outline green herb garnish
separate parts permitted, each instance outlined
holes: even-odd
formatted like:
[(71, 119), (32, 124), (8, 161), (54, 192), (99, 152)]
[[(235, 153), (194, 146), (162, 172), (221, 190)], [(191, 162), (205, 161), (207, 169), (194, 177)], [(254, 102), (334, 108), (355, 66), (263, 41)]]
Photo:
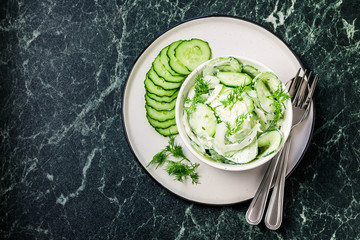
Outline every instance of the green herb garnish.
[(283, 115), (282, 107), (284, 106), (284, 102), (291, 97), (284, 91), (284, 90), (281, 85), (280, 85), (278, 89), (274, 92), (273, 92), (271, 96), (267, 96), (274, 101), (269, 105), (274, 106), (275, 109), (274, 114), (274, 119), (272, 122), (272, 126), (276, 125)]
[(196, 104), (205, 102), (202, 96), (203, 94), (207, 94), (208, 93), (210, 89), (209, 86), (209, 82), (205, 81), (204, 80), (201, 76), (202, 75), (197, 75), (195, 80), (195, 84), (194, 88), (195, 94), (193, 98), (191, 100), (188, 96), (185, 100), (185, 103), (187, 103), (191, 105), (185, 108), (185, 109), (188, 114), (189, 114), (195, 111), (196, 109)]
[(235, 133), (240, 130), (241, 127), (243, 123), (247, 117), (247, 114), (241, 114), (240, 116), (239, 114), (235, 120), (235, 127), (232, 128), (230, 123), (229, 122), (225, 122), (227, 129), (227, 135), (231, 135)]
[(224, 107), (226, 107), (232, 104), (233, 105), (238, 100), (242, 101), (242, 96), (241, 96), (244, 90), (244, 87), (237, 87), (236, 89), (235, 87), (227, 97), (225, 100), (222, 100), (220, 101)]
[[(157, 164), (156, 168), (163, 165), (165, 163), (167, 164), (166, 169), (169, 175), (174, 175), (176, 180), (182, 182), (189, 177), (191, 178), (193, 184), (199, 184), (199, 176), (196, 170), (200, 163), (192, 163), (184, 154), (181, 146), (176, 144), (175, 143), (175, 139), (173, 135), (169, 137), (168, 145), (162, 150), (158, 153), (154, 155), (153, 159), (151, 161), (147, 166), (147, 167), (153, 164)], [(167, 157), (172, 156), (178, 159), (178, 161), (170, 160)]]

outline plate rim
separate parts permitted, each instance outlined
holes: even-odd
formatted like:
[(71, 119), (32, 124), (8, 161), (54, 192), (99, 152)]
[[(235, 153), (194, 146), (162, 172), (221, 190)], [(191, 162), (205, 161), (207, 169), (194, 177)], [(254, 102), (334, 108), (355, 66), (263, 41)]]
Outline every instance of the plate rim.
[[(242, 201), (235, 202), (229, 203), (207, 203), (186, 198), (178, 194), (166, 187), (158, 181), (150, 173), (140, 162), (130, 142), (128, 132), (126, 131), (124, 113), (124, 102), (125, 94), (128, 84), (130, 75), (133, 71), (136, 64), (147, 49), (160, 37), (176, 27), (189, 22), (197, 20), (202, 19), (217, 17), (233, 19), (242, 21), (250, 23), (255, 25), (263, 29), (275, 37), (283, 43), (294, 56), (304, 71), (304, 65), (298, 56), (283, 39), (278, 36), (272, 31), (259, 23), (245, 18), (236, 16), (219, 14), (212, 14), (210, 15), (206, 15), (198, 16), (186, 19), (175, 24), (169, 27), (153, 38), (143, 49), (132, 63), (131, 68), (128, 72), (125, 80), (121, 87), (121, 123), (126, 140), (127, 144), (137, 163), (146, 173), (149, 176), (159, 185), (175, 196), (188, 202), (209, 206), (219, 207), (224, 206), (230, 206), (241, 203), (247, 202), (252, 200), (252, 198)], [(287, 180), (301, 162), (309, 147), (313, 134), (315, 124), (316, 114), (315, 104), (313, 104), (313, 119), (312, 123), (309, 137), (304, 149), (299, 159), (291, 170), (286, 176)]]

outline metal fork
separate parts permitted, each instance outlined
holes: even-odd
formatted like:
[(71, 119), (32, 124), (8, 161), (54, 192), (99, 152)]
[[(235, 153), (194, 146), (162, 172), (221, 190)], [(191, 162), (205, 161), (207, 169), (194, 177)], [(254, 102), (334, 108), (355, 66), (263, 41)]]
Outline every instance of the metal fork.
[[(275, 172), (279, 168), (276, 180), (265, 221), (266, 226), (270, 229), (276, 230), (281, 225), (282, 217), (284, 184), (287, 166), (287, 159), (291, 141), (291, 131), (288, 139), (283, 148), (271, 162), (257, 191), (246, 213), (246, 219), (249, 224), (256, 225), (260, 222), (264, 212), (267, 198), (268, 198), (268, 194), (271, 187)], [(318, 76), (316, 75), (309, 89), (308, 82), (305, 77), (306, 77), (307, 70), (305, 70), (303, 75), (300, 79), (299, 74), (301, 69), (299, 69), (295, 77), (291, 82), (289, 90), (289, 94), (291, 97), (293, 108), (293, 118), (291, 130), (302, 122), (308, 115), (311, 106), (313, 93), (317, 82)], [(311, 76), (311, 71), (308, 78), (309, 80)]]
[[(285, 184), (285, 179), (288, 161), (289, 152), (291, 141), (291, 134), (290, 134), (284, 147), (282, 151), (281, 156), (279, 168), (272, 194), (270, 199), (269, 204), (265, 218), (265, 224), (269, 229), (274, 230), (278, 229), (282, 223), (284, 190)], [(290, 87), (290, 92), (295, 91), (298, 93), (292, 101), (293, 107), (293, 117), (292, 126), (291, 130), (300, 124), (304, 120), (307, 118), (311, 105), (312, 101), (312, 97), (318, 80), (318, 75), (316, 75), (309, 90), (308, 85), (309, 87), (308, 81), (310, 79), (312, 72), (309, 73), (308, 80), (304, 79), (307, 71), (305, 70), (301, 83), (297, 86), (298, 75)], [(299, 92), (293, 89), (299, 86), (300, 88)]]

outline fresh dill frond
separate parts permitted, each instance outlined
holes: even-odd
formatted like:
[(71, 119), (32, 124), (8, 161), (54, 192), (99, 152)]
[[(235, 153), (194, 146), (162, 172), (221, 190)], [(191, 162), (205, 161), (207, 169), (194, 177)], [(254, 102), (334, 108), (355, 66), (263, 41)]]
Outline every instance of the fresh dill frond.
[(283, 115), (283, 113), (282, 109), (284, 106), (284, 102), (290, 98), (290, 97), (285, 91), (282, 87), (281, 84), (277, 90), (273, 92), (271, 96), (269, 96), (267, 97), (273, 100), (273, 101), (270, 105), (274, 107), (275, 109), (274, 114), (274, 118), (272, 122), (272, 125), (276, 125)]
[(242, 96), (241, 96), (244, 90), (244, 87), (237, 87), (232, 90), (225, 100), (222, 100), (220, 101), (224, 107), (226, 107), (232, 104), (232, 105), (237, 101), (239, 100), (240, 101), (242, 100)]
[[(176, 144), (174, 136), (169, 137), (168, 145), (163, 149), (159, 153), (155, 154), (152, 160), (148, 165), (149, 166), (153, 164), (157, 164), (156, 168), (162, 165), (166, 162), (167, 164), (165, 168), (169, 175), (174, 175), (176, 180), (183, 182), (185, 180), (189, 177), (192, 179), (193, 184), (199, 184), (199, 176), (196, 170), (199, 165), (198, 163), (193, 163), (184, 155), (183, 151), (182, 146)], [(167, 157), (172, 156), (177, 159), (179, 161), (169, 160)], [(183, 161), (187, 161), (189, 164), (184, 163)]]
[(233, 127), (230, 126), (232, 125), (228, 122), (225, 122), (227, 129), (227, 135), (231, 135), (235, 133), (240, 130), (241, 127), (247, 117), (247, 114), (240, 114), (242, 115), (238, 115), (235, 120), (235, 126)]
[(196, 77), (195, 82), (195, 95), (199, 95), (208, 93), (210, 89), (209, 86), (209, 82), (205, 81), (201, 75), (199, 73)]
[(168, 156), (168, 155), (165, 149), (164, 149), (158, 153), (154, 155), (153, 159), (151, 161), (147, 166), (149, 166), (153, 164), (157, 164), (156, 168), (160, 167), (159, 166), (163, 165), (166, 160)]
[(185, 108), (186, 112), (189, 114), (195, 111), (196, 109), (196, 105), (199, 103), (204, 103), (205, 101), (202, 96), (204, 94), (205, 94), (209, 93), (210, 89), (209, 86), (209, 82), (205, 81), (199, 74), (196, 76), (194, 90), (195, 94), (193, 98), (192, 99), (188, 98), (185, 99), (185, 103), (190, 104), (189, 106)]
[(174, 175), (176, 180), (182, 182), (188, 178), (189, 176), (192, 180), (192, 183), (195, 184), (199, 183), (199, 175), (195, 171), (199, 165), (198, 163), (187, 165), (189, 164), (185, 164), (181, 161), (168, 161), (168, 165), (167, 165), (166, 169), (169, 175)]

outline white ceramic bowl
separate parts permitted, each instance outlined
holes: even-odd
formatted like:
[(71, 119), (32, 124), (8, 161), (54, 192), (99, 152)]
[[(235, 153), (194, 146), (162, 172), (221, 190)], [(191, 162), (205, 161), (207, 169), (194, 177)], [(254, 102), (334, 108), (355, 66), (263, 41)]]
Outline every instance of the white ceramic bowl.
[[(286, 141), (289, 135), (291, 129), (292, 117), (292, 106), (290, 100), (286, 102), (286, 109), (285, 113), (284, 120), (281, 130), (283, 134), (283, 139), (280, 147), (277, 151), (272, 154), (268, 156), (246, 164), (236, 165), (227, 164), (216, 161), (206, 157), (199, 153), (192, 145), (183, 125), (184, 101), (187, 96), (190, 89), (195, 83), (195, 78), (197, 73), (201, 72), (204, 67), (212, 59), (197, 67), (193, 72), (188, 75), (181, 87), (178, 96), (175, 110), (177, 129), (178, 127), (179, 134), (185, 145), (190, 151), (194, 155), (203, 162), (213, 167), (224, 170), (233, 171), (242, 171), (252, 169), (262, 165), (266, 163), (276, 155)], [(272, 72), (276, 75), (270, 68), (259, 62), (255, 60), (240, 56), (231, 56), (236, 58), (244, 64), (248, 64), (253, 66), (262, 72)], [(286, 89), (284, 82), (289, 80), (283, 80), (283, 88)], [(231, 57), (229, 56), (220, 56), (223, 57)]]

